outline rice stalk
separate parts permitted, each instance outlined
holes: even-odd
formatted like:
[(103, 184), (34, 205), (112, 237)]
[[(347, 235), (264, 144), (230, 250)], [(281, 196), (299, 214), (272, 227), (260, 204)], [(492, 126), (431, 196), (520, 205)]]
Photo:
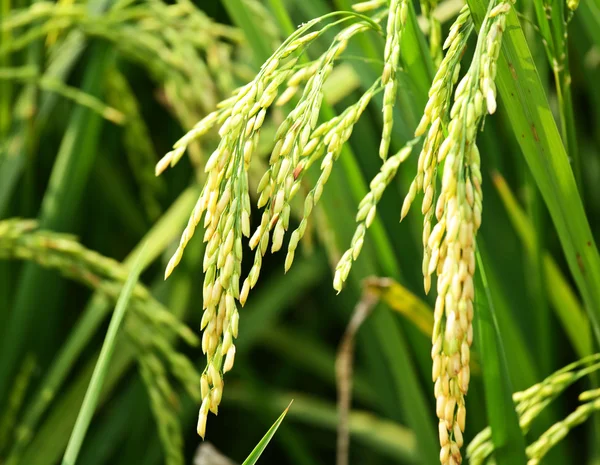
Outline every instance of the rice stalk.
[(142, 248), (131, 269), (120, 293), (113, 313), (97, 360), (88, 385), (65, 451), (62, 461), (62, 465), (75, 465), (84, 440), (95, 412), (110, 366), (110, 362), (115, 351), (117, 337), (132, 295), (133, 290), (139, 279), (143, 265), (143, 256), (146, 248)]

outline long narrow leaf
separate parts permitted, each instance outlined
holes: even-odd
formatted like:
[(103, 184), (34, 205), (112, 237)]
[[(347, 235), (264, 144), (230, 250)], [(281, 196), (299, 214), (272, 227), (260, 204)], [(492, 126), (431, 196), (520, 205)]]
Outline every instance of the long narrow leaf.
[(82, 444), (93, 415), (110, 365), (110, 361), (115, 347), (117, 336), (135, 286), (142, 270), (145, 249), (143, 247), (136, 259), (128, 278), (119, 297), (107, 331), (105, 339), (81, 408), (62, 461), (62, 465), (75, 465)]
[[(576, 296), (573, 292), (570, 285), (553, 258), (549, 253), (545, 252), (543, 256), (543, 269), (547, 283), (546, 287), (549, 299), (568, 336), (571, 343), (581, 358), (590, 354), (592, 350), (591, 332), (589, 322)], [(518, 204), (513, 194), (501, 175), (495, 173), (494, 182), (506, 209), (510, 219), (529, 253), (535, 248), (535, 232), (529, 220)]]
[[(515, 11), (508, 14), (501, 55), (499, 61), (496, 81), (512, 127), (528, 165), (549, 210), (563, 248), (570, 270), (581, 293), (594, 328), (596, 338), (600, 341), (600, 257), (586, 217), (570, 163), (551, 111), (525, 37)], [(468, 0), (477, 25), (481, 25), (487, 6), (485, 0)]]
[(272, 438), (283, 421), (287, 413), (291, 406), (293, 401), (292, 401), (263, 437), (247, 458), (242, 465), (254, 465), (258, 460), (266, 448)]
[(525, 450), (525, 442), (519, 424), (519, 420), (512, 399), (513, 390), (511, 383), (501, 337), (496, 319), (495, 312), (485, 273), (484, 261), (482, 259), (481, 244), (477, 253), (478, 269), (476, 276), (476, 329), (478, 346), (481, 357), (484, 385), (485, 386), (488, 420), (492, 430), (492, 437), (494, 444), (496, 464), (501, 465), (525, 465), (527, 461)]

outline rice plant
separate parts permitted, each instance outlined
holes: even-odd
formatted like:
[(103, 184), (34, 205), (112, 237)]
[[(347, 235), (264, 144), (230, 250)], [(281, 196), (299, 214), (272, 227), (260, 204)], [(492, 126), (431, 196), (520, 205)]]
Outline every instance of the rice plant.
[(600, 3), (568, 1), (345, 0), (104, 1), (15, 2), (0, 1), (0, 293), (2, 348), (0, 383), (0, 464), (192, 463), (195, 448), (205, 439), (236, 463), (339, 463), (539, 464), (593, 463), (598, 454), (597, 344), (600, 340), (600, 259), (595, 243), (600, 207), (597, 125)]

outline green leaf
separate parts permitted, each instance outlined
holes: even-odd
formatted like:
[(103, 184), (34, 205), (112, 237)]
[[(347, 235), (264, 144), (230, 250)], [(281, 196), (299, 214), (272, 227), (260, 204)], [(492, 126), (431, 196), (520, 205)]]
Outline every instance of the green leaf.
[[(592, 322), (596, 338), (600, 342), (600, 258), (583, 206), (571, 167), (533, 59), (515, 11), (511, 10), (507, 16), (506, 30), (503, 36), (502, 54), (499, 59), (496, 82), (511, 125), (527, 163), (547, 206), (558, 234), (567, 261)], [(468, 0), (477, 25), (481, 25), (487, 6), (485, 0)]]
[(109, 368), (112, 355), (114, 351), (117, 336), (135, 286), (143, 267), (145, 249), (143, 247), (136, 259), (119, 297), (105, 337), (103, 345), (79, 413), (62, 461), (62, 465), (75, 465), (80, 450), (95, 410)]
[[(416, 435), (410, 430), (395, 422), (366, 411), (354, 409), (349, 412), (349, 429), (353, 441), (387, 457), (397, 463), (420, 463), (417, 447)], [(338, 418), (336, 405), (319, 397), (302, 393), (294, 393), (294, 408), (289, 412), (288, 421), (309, 426), (312, 429), (317, 428), (324, 432), (328, 431), (332, 433), (332, 441), (338, 424)], [(259, 410), (267, 408), (269, 412), (278, 411), (286, 405), (292, 393), (269, 390), (266, 396), (262, 392), (260, 402), (256, 402), (252, 390), (246, 385), (239, 384), (228, 388), (228, 394), (223, 401), (242, 408), (251, 410), (253, 415)]]
[(243, 463), (242, 465), (253, 465), (256, 463), (283, 421), (288, 411), (292, 404), (293, 399), (288, 406), (267, 432)]
[(512, 398), (513, 391), (505, 355), (501, 336), (496, 318), (495, 311), (485, 273), (484, 261), (482, 258), (481, 241), (479, 241), (477, 254), (478, 270), (476, 274), (476, 305), (475, 320), (476, 338), (481, 360), (488, 418), (492, 431), (492, 438), (494, 445), (496, 464), (501, 465), (525, 465), (527, 461), (525, 450), (525, 442), (519, 424), (518, 416), (515, 410)]
[[(549, 299), (571, 343), (581, 358), (592, 353), (592, 342), (589, 322), (579, 302), (570, 285), (553, 258), (548, 252), (543, 252), (543, 269), (546, 282), (545, 288)], [(500, 174), (496, 173), (493, 177), (494, 183), (511, 221), (528, 253), (532, 254), (536, 246), (536, 240), (534, 228), (529, 219), (519, 205), (505, 180)]]

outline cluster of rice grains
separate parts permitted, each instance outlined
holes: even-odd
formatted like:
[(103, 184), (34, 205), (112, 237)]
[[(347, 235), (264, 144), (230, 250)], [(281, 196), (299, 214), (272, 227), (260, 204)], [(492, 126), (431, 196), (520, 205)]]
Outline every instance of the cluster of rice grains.
[[(423, 268), (425, 291), (430, 291), (432, 274), (436, 271), (438, 295), (435, 310), (432, 357), (441, 447), (440, 459), (443, 464), (460, 464), (465, 424), (465, 396), (470, 381), (469, 354), (472, 336), (476, 234), (481, 222), (482, 204), (480, 158), (475, 140), (486, 113), (496, 111), (495, 73), (505, 19), (511, 3), (501, 0), (492, 3), (482, 25), (472, 63), (452, 94), (459, 77), (461, 59), (474, 25), (466, 6), (451, 28), (443, 48), (447, 50), (434, 79), (423, 118), (416, 131), (416, 138), (388, 159), (400, 55), (400, 43), (410, 7), (406, 0), (391, 0), (388, 5), (378, 0), (354, 5), (359, 12), (378, 10), (371, 21), (352, 12), (336, 13), (341, 18), (318, 29), (314, 28), (328, 16), (308, 22), (291, 35), (264, 65), (254, 80), (240, 89), (186, 134), (157, 165), (157, 174), (179, 160), (191, 142), (218, 125), (221, 141), (206, 164), (207, 181), (165, 275), (172, 273), (203, 214), (206, 242), (202, 349), (209, 360), (201, 380), (202, 400), (197, 432), (204, 437), (208, 410), (216, 414), (223, 390), (222, 374), (233, 366), (239, 317), (236, 301), (243, 305), (258, 279), (264, 254), (271, 243), (271, 252), (280, 250), (290, 223), (291, 201), (300, 189), (302, 178), (310, 166), (320, 160), (320, 177), (305, 197), (298, 228), (291, 234), (285, 266), (286, 270), (291, 266), (298, 243), (306, 231), (308, 218), (320, 198), (333, 166), (356, 123), (374, 95), (383, 90), (383, 131), (379, 154), (385, 161), (370, 185), (370, 191), (358, 207), (358, 226), (350, 248), (341, 258), (334, 277), (334, 288), (340, 291), (362, 247), (366, 231), (375, 218), (377, 203), (401, 164), (420, 140), (424, 140), (418, 163), (418, 171), (401, 210), (402, 219), (419, 192), (423, 192), (422, 211), (424, 215), (424, 253)], [(318, 125), (324, 83), (351, 36), (370, 29), (380, 30), (377, 24), (388, 14), (383, 74), (363, 96), (339, 115)], [(284, 104), (296, 98), (297, 102), (277, 131), (267, 171), (258, 184), (258, 208), (264, 208), (260, 225), (251, 236), (249, 215), (251, 210), (247, 172), (268, 109), (278, 97), (280, 87), (285, 87), (276, 104)], [(327, 29), (350, 19), (356, 20), (337, 34), (328, 48), (315, 62), (300, 61), (301, 53)], [(250, 247), (255, 250), (254, 263), (246, 279), (241, 284), (242, 236), (249, 237)], [(443, 174), (438, 183), (438, 166)]]
[(400, 44), (403, 30), (406, 23), (408, 12), (408, 4), (407, 0), (391, 0), (390, 5), (387, 23), (386, 38), (384, 57), (385, 63), (382, 78), (382, 82), (384, 86), (383, 109), (383, 129), (379, 152), (380, 157), (384, 160), (387, 158), (393, 125), (393, 107), (396, 100), (397, 86), (396, 74), (397, 74), (400, 56)]
[[(208, 412), (217, 413), (223, 390), (223, 374), (232, 368), (235, 356), (234, 340), (237, 336), (239, 316), (236, 301), (243, 305), (259, 277), (263, 257), (271, 241), (271, 252), (280, 250), (290, 222), (291, 202), (300, 189), (302, 178), (310, 166), (321, 159), (321, 173), (314, 187), (305, 198), (303, 216), (298, 227), (291, 236), (286, 261), (286, 270), (291, 266), (296, 248), (306, 229), (308, 218), (319, 199), (344, 143), (350, 136), (354, 125), (379, 87), (377, 83), (355, 104), (338, 116), (317, 126), (323, 98), (323, 86), (336, 61), (354, 35), (370, 29), (380, 30), (376, 23), (362, 18), (345, 27), (336, 35), (328, 49), (315, 62), (304, 62), (299, 59), (309, 45), (331, 27), (359, 17), (354, 13), (340, 12), (336, 21), (313, 31), (326, 17), (319, 18), (299, 27), (265, 63), (253, 81), (237, 90), (232, 97), (222, 102), (175, 145), (157, 165), (156, 174), (177, 163), (191, 142), (202, 136), (215, 126), (219, 126), (220, 143), (208, 160), (205, 169), (207, 180), (182, 236), (179, 246), (167, 266), (165, 277), (169, 276), (180, 260), (187, 244), (204, 215), (204, 240), (207, 244), (204, 260), (203, 316), (201, 326), (203, 331), (202, 348), (207, 357), (207, 365), (201, 378), (202, 401), (197, 428), (198, 434), (204, 437)], [(264, 208), (260, 224), (252, 236), (250, 229), (251, 206), (248, 185), (248, 171), (268, 109), (272, 106), (280, 91), (280, 87), (286, 88), (276, 103), (284, 104), (290, 100), (304, 87), (297, 103), (277, 131), (268, 169), (258, 184), (258, 208)], [(254, 264), (245, 280), (241, 283), (242, 236), (248, 237), (250, 246), (255, 252)]]
[[(542, 381), (521, 392), (513, 393), (513, 399), (519, 419), (520, 426), (524, 433), (529, 432), (534, 421), (560, 394), (580, 380), (596, 373), (600, 368), (600, 354), (593, 354), (572, 363), (552, 374)], [(579, 396), (580, 403), (576, 409), (564, 418), (551, 426), (526, 448), (526, 452), (528, 459), (528, 465), (538, 465), (549, 451), (555, 446), (576, 426), (584, 422), (594, 413), (600, 411), (600, 388), (582, 392)], [(478, 434), (467, 447), (467, 456), (471, 465), (482, 465), (491, 461), (494, 450), (494, 446), (491, 435), (491, 428), (487, 427)]]
[[(486, 113), (493, 113), (496, 108), (496, 91), (494, 81), (506, 15), (512, 5), (502, 1), (490, 9), (481, 27), (475, 53), (470, 67), (456, 87), (453, 103), (450, 95), (459, 76), (460, 61), (472, 24), (468, 9), (463, 10), (452, 27), (444, 47), (448, 49), (441, 63), (429, 93), (429, 100), (416, 133), (425, 137), (418, 163), (418, 173), (410, 188), (402, 209), (402, 218), (406, 215), (418, 192), (423, 192), (422, 211), (424, 217), (423, 240), (424, 249), (423, 264), (424, 286), (427, 293), (431, 286), (431, 276), (435, 272), (437, 276), (437, 295), (434, 313), (434, 327), (432, 337), (432, 377), (435, 384), (436, 412), (439, 419), (440, 460), (442, 464), (458, 465), (462, 460), (461, 451), (466, 415), (465, 401), (470, 379), (470, 348), (473, 337), (472, 319), (473, 314), (476, 235), (481, 223), (482, 203), (480, 156), (476, 144), (476, 136)], [(438, 194), (437, 169), (442, 169), (441, 188)]]
[[(422, 268), (425, 292), (429, 292), (434, 271), (437, 276), (437, 296), (434, 315), (435, 322), (432, 337), (433, 380), (435, 384), (436, 412), (439, 419), (440, 463), (456, 465), (462, 462), (461, 451), (466, 419), (465, 399), (470, 381), (470, 348), (473, 337), (472, 321), (473, 315), (476, 234), (481, 223), (482, 203), (480, 156), (476, 144), (476, 136), (486, 113), (494, 113), (496, 106), (496, 91), (494, 80), (501, 41), (510, 2), (493, 2), (482, 25), (472, 63), (459, 84), (460, 62), (473, 29), (473, 23), (469, 9), (465, 6), (452, 26), (443, 47), (446, 52), (435, 75), (424, 114), (416, 130), (416, 138), (383, 164), (379, 173), (370, 184), (370, 191), (360, 204), (357, 216), (358, 226), (349, 249), (341, 258), (334, 277), (334, 288), (340, 291), (362, 247), (366, 230), (374, 219), (377, 202), (395, 174), (400, 163), (406, 159), (417, 142), (423, 137), (423, 145), (418, 161), (418, 171), (402, 206), (401, 218), (405, 217), (417, 195), (423, 192), (422, 211), (424, 217), (423, 240), (424, 252)], [(394, 18), (392, 10), (403, 11), (401, 2), (390, 2), (390, 18)], [(442, 173), (441, 184), (438, 180), (438, 166)], [(385, 128), (386, 102), (384, 95), (384, 124)]]

